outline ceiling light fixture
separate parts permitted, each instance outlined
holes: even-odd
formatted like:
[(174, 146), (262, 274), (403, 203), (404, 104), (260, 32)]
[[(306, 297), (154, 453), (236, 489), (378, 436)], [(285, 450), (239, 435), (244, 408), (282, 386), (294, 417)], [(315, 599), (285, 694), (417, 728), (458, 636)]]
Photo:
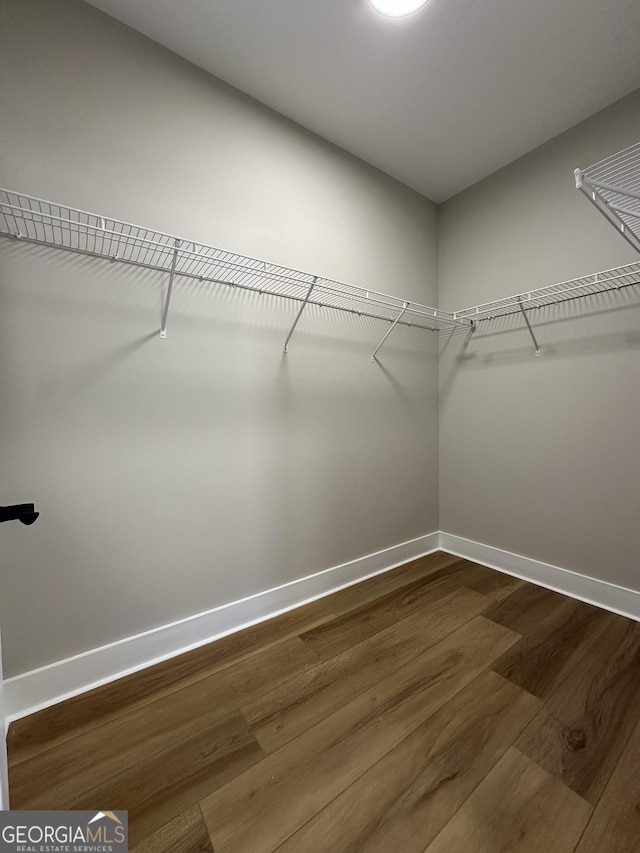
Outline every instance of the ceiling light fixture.
[(387, 16), (394, 17), (399, 17), (408, 15), (416, 11), (421, 7), (426, 4), (427, 0), (370, 0), (370, 2), (377, 11)]

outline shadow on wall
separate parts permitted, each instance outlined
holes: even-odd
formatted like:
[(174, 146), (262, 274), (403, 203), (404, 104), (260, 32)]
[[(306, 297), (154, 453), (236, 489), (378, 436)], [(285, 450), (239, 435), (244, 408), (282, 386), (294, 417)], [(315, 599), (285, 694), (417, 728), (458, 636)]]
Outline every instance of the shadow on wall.
[[(331, 346), (331, 340), (314, 335), (292, 344), (289, 354), (281, 353), (265, 413), (273, 446), (263, 459), (267, 468), (260, 478), (272, 486), (269, 502), (270, 518), (264, 529), (269, 541), (265, 553), (277, 556), (284, 566), (291, 563), (292, 552), (317, 567), (334, 564), (385, 547), (384, 536), (401, 541), (407, 536), (404, 520), (417, 530), (423, 522), (420, 505), (409, 511), (403, 505), (402, 490), (415, 495), (424, 507), (430, 505), (429, 434), (432, 416), (435, 437), (436, 384), (425, 377), (436, 374), (437, 355), (436, 340), (428, 348), (390, 345), (378, 362), (370, 362), (371, 347), (362, 347), (362, 339), (323, 353), (323, 345)], [(330, 365), (330, 373), (315, 383), (309, 383), (306, 368), (311, 360)], [(303, 503), (306, 511), (292, 523), (296, 506)], [(398, 444), (405, 446), (407, 453), (398, 459)], [(352, 372), (355, 361), (360, 371), (358, 377)], [(404, 342), (411, 340), (412, 330), (407, 330)], [(362, 543), (358, 546), (349, 545), (350, 540)], [(418, 342), (425, 334), (417, 332)]]
[(436, 519), (437, 339), (430, 331), (397, 328), (373, 364), (370, 355), (389, 326), (383, 322), (309, 305), (285, 355), (281, 350), (299, 304), (232, 289), (176, 281), (166, 341), (159, 340), (159, 324), (168, 276), (34, 246), (2, 241), (0, 296), (0, 442), (3, 448), (2, 493), (8, 503), (37, 496), (43, 522), (29, 539), (11, 531), (2, 541), (2, 557), (12, 568), (0, 578), (2, 621), (6, 629), (7, 677), (189, 615), (424, 534), (430, 511)]
[[(54, 322), (57, 315), (85, 306), (88, 319), (97, 308), (119, 314), (124, 309), (149, 313), (150, 338), (159, 333), (168, 285), (168, 273), (125, 265), (117, 262), (0, 237), (3, 263), (17, 268), (27, 255), (38, 267), (37, 278), (13, 284), (12, 276), (5, 276), (2, 286), (5, 297), (15, 293), (24, 305), (46, 307)], [(233, 335), (240, 331), (278, 330), (283, 336), (283, 342), (301, 305), (299, 301), (289, 300), (228, 285), (177, 276), (174, 283), (167, 327), (177, 320), (189, 326), (189, 331)], [(314, 336), (322, 343), (338, 342), (344, 346), (362, 349), (364, 355), (369, 356), (389, 327), (388, 322), (333, 308), (308, 304), (294, 334), (292, 347), (301, 335)], [(417, 351), (410, 341), (414, 335), (427, 334), (418, 328), (403, 338), (399, 331), (385, 346), (385, 350), (412, 356)], [(43, 290), (42, 274), (45, 268), (48, 279)]]
[[(640, 332), (637, 321), (637, 313), (640, 308), (640, 283), (618, 291), (611, 291), (536, 309), (530, 309), (528, 315), (541, 348), (540, 359), (564, 359), (640, 349)], [(462, 370), (527, 364), (536, 360), (534, 345), (523, 319), (518, 313), (481, 322), (473, 334), (462, 328), (440, 334), (440, 404), (446, 405), (457, 374)], [(610, 329), (602, 334), (603, 327)]]

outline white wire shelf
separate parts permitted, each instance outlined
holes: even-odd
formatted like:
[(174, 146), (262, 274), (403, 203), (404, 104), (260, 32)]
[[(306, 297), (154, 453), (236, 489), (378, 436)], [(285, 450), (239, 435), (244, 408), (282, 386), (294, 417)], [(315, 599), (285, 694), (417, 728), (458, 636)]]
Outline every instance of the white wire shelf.
[(521, 313), (523, 307), (527, 311), (563, 302), (612, 291), (616, 291), (629, 286), (640, 284), (640, 262), (603, 271), (515, 295), (454, 312), (454, 317), (477, 321), (488, 320), (507, 315)]
[(435, 331), (454, 326), (471, 326), (471, 321), (412, 301), (318, 276), (139, 226), (73, 208), (6, 189), (0, 189), (0, 235), (168, 273), (167, 297), (162, 319), (161, 336), (166, 337), (167, 319), (174, 277), (183, 277), (279, 297), (300, 302), (300, 309), (287, 340), (287, 344), (305, 305), (310, 304), (386, 321), (392, 324), (383, 341), (396, 324)]
[[(7, 237), (154, 270), (168, 274), (168, 285), (161, 325), (161, 337), (165, 337), (173, 283), (178, 276), (297, 301), (299, 309), (285, 342), (285, 351), (305, 307), (309, 304), (385, 321), (391, 325), (373, 353), (372, 359), (397, 325), (437, 331), (459, 326), (473, 331), (479, 323), (512, 314), (521, 314), (535, 344), (537, 355), (540, 351), (529, 318), (529, 311), (571, 300), (623, 289), (640, 283), (640, 262), (603, 271), (457, 311), (449, 312), (386, 294), (304, 272), (48, 201), (6, 189), (0, 189), (0, 236)], [(640, 158), (640, 146), (634, 146), (635, 154)]]
[(631, 264), (599, 272), (515, 295), (454, 312), (453, 316), (458, 319), (472, 320), (475, 324), (514, 314), (522, 315), (535, 347), (536, 355), (540, 355), (540, 349), (529, 319), (529, 312), (549, 306), (604, 293), (619, 291), (625, 288), (640, 284), (640, 262)]
[(577, 186), (603, 215), (615, 226), (618, 232), (640, 253), (640, 142), (583, 170), (576, 169), (574, 173)]

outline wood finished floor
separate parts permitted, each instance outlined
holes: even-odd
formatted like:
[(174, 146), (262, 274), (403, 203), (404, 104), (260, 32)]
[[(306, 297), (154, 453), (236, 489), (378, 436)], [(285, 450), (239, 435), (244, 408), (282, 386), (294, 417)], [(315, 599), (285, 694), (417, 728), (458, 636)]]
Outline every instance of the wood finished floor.
[(640, 838), (640, 624), (440, 552), (12, 724), (8, 738), (13, 809), (128, 809), (131, 850), (140, 853), (350, 853), (357, 851), (417, 853), (540, 853), (638, 853)]

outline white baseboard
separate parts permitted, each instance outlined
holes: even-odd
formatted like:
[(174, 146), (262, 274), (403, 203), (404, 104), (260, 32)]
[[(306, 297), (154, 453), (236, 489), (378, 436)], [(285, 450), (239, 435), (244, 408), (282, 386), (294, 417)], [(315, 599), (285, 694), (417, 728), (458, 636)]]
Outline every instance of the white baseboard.
[(417, 558), (439, 550), (439, 534), (434, 532), (380, 551), (190, 617), (110, 644), (8, 679), (4, 683), (5, 710), (7, 723), (91, 689), (180, 654), (384, 572)]
[(635, 620), (640, 622), (640, 592), (619, 586), (572, 571), (447, 533), (440, 532), (440, 548), (447, 553), (461, 557), (558, 592)]
[[(9, 810), (8, 769), (6, 743), (4, 738), (0, 740), (0, 811)], [(4, 703), (3, 690), (2, 667), (2, 658), (1, 641), (0, 643), (0, 726), (4, 718)], [(6, 726), (3, 732), (6, 735)]]
[(124, 676), (165, 660), (392, 569), (404, 563), (439, 550), (461, 557), (636, 620), (640, 622), (640, 592), (629, 589), (445, 532), (435, 532), (415, 539), (187, 618), (8, 679), (4, 683), (4, 698), (7, 723)]

